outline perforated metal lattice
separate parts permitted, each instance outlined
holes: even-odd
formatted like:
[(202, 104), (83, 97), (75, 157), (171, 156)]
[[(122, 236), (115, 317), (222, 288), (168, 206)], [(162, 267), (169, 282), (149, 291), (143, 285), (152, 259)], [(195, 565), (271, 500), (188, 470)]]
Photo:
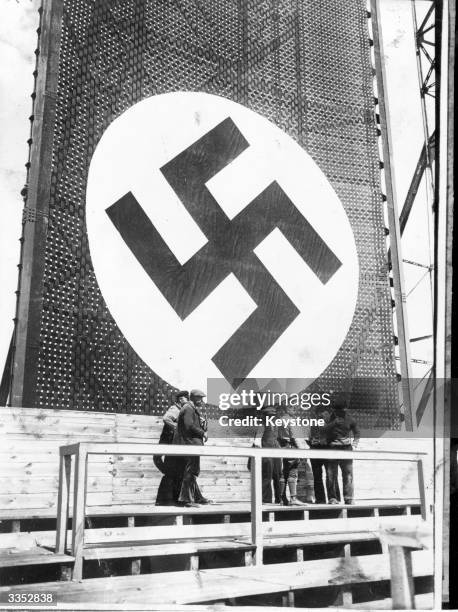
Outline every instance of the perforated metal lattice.
[(118, 330), (103, 301), (91, 265), (85, 228), (84, 210), (86, 179), (91, 156), (106, 127), (122, 112), (145, 97), (176, 90), (201, 91), (222, 95), (261, 113), (296, 139), (311, 155), (324, 172), (345, 206), (355, 234), (360, 264), (360, 290), (354, 322), (341, 349), (324, 374), (321, 385), (358, 376), (383, 378), (383, 390), (374, 394), (372, 406), (362, 406), (369, 422), (384, 426), (396, 426), (397, 414), (391, 302), (389, 293), (375, 117), (373, 103), (373, 73), (370, 61), (367, 16), (364, 0), (237, 0), (65, 0), (53, 158), (52, 183), (44, 278), (44, 302), (37, 387), (37, 405), (62, 408), (160, 413), (168, 403), (172, 389), (139, 359)]

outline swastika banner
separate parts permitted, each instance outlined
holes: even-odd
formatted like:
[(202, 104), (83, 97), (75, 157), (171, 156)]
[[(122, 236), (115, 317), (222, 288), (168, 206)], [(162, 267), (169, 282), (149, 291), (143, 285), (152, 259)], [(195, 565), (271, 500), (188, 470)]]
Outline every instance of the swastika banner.
[(383, 380), (369, 406), (358, 406), (372, 425), (397, 428), (398, 417), (391, 303), (384, 225), (367, 12), (364, 2), (264, 1), (126, 0), (93, 3), (82, 0), (55, 1), (45, 18), (54, 24), (46, 35), (56, 37), (52, 59), (55, 78), (54, 104), (46, 129), (52, 132), (52, 164), (41, 172), (49, 184), (49, 197), (43, 204), (48, 222), (46, 233), (38, 235), (33, 274), (41, 276), (41, 300), (29, 302), (40, 323), (23, 340), (35, 350), (34, 371), (23, 389), (28, 405), (75, 409), (161, 413), (177, 388), (206, 388), (207, 380), (221, 378), (234, 390), (246, 379), (306, 379), (325, 389), (327, 380), (341, 381), (344, 391), (358, 378)]

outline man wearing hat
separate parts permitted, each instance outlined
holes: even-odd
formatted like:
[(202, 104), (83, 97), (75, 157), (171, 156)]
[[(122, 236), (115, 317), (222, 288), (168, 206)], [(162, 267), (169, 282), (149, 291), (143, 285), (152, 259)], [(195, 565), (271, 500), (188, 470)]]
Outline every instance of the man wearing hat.
[[(190, 393), (189, 401), (185, 402), (180, 411), (177, 422), (177, 427), (174, 434), (173, 443), (178, 444), (202, 446), (207, 436), (207, 429), (206, 418), (202, 410), (205, 393), (197, 389), (193, 389)], [(178, 503), (187, 507), (194, 507), (200, 504), (207, 504), (212, 502), (203, 496), (199, 488), (196, 480), (200, 472), (200, 456), (191, 456), (189, 457), (178, 457), (179, 472), (182, 476), (180, 489), (178, 497)]]
[[(179, 483), (176, 478), (176, 462), (174, 457), (164, 457), (160, 455), (154, 455), (153, 460), (155, 465), (164, 475), (159, 486), (156, 499), (156, 505), (176, 505), (178, 493), (177, 488)], [(175, 393), (175, 402), (167, 410), (163, 416), (163, 428), (159, 440), (159, 444), (172, 444), (179, 414), (182, 407), (189, 399), (189, 392), (182, 390)]]
[[(355, 420), (346, 412), (346, 406), (344, 402), (339, 401), (334, 404), (333, 409), (333, 414), (329, 423), (326, 428), (326, 433), (328, 445), (330, 449), (350, 451), (359, 444), (360, 430)], [(345, 504), (353, 504), (354, 487), (353, 484), (353, 461), (350, 457), (346, 459), (329, 460), (326, 468), (329, 487), (328, 495), (330, 504), (337, 504), (339, 501), (339, 495), (336, 488), (339, 467), (341, 468), (344, 500)]]

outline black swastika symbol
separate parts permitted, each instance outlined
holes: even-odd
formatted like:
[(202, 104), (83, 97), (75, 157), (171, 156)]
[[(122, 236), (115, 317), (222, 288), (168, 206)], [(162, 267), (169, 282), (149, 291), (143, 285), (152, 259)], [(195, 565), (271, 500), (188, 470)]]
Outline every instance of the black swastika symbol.
[(251, 371), (299, 314), (299, 310), (252, 251), (275, 229), (279, 229), (323, 284), (331, 278), (342, 264), (275, 181), (266, 188), (247, 206), (230, 221), (208, 189), (206, 183), (250, 146), (233, 121), (227, 118), (162, 167), (161, 172), (209, 241), (182, 266), (147, 216), (133, 194), (129, 192), (108, 208), (106, 212), (125, 242), (154, 283), (183, 321), (232, 272), (258, 306), (211, 359), (229, 382), (236, 387)]

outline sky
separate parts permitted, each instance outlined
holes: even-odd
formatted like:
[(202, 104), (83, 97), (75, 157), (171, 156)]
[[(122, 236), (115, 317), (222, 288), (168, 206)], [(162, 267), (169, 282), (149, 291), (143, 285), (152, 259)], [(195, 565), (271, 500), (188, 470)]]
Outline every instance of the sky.
[[(2, 205), (2, 218), (0, 224), (0, 288), (0, 369), (2, 373), (13, 328), (17, 282), (17, 265), (19, 261), (19, 240), (21, 233), (22, 199), (20, 193), (26, 179), (25, 166), (28, 153), (29, 123), (28, 118), (31, 113), (31, 94), (33, 90), (33, 80), (39, 0), (1, 0), (2, 6), (0, 25), (0, 194)], [(387, 87), (393, 139), (393, 154), (398, 205), (401, 209), (423, 142), (421, 112), (415, 56), (411, 9), (411, 3), (404, 0), (380, 0), (381, 4)], [(405, 269), (409, 327), (411, 338), (431, 333), (431, 303), (429, 282), (419, 281), (425, 272), (423, 268), (406, 263)], [(427, 203), (423, 184), (404, 237), (402, 245), (404, 259), (429, 265)], [(420, 359), (431, 360), (431, 341), (412, 343), (412, 357)], [(414, 376), (422, 376), (430, 366), (413, 364)], [(420, 17), (430, 4), (428, 0), (419, 0), (416, 6)]]

